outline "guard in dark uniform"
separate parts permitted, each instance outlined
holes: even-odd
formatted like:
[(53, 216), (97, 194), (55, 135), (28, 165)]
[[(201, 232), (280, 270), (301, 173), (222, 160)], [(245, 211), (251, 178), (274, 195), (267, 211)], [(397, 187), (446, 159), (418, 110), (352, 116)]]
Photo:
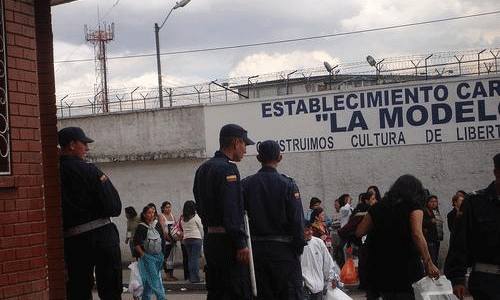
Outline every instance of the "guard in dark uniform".
[(468, 267), (472, 268), (468, 283), (468, 289), (474, 300), (500, 300), (500, 173), (500, 153), (494, 156), (494, 170), (495, 180), (486, 189), (478, 191), (465, 199), (462, 205), (463, 216), (461, 220), (455, 224), (451, 234), (449, 251), (445, 264), (445, 275), (452, 281), (454, 288), (454, 293), (462, 300), (465, 293), (465, 275)]
[(241, 161), (246, 151), (246, 146), (255, 143), (247, 137), (247, 131), (237, 124), (227, 124), (222, 127), (219, 138), (220, 148), (213, 157), (201, 165), (196, 172), (193, 191), (198, 213), (202, 221), (205, 232), (204, 249), (206, 261), (206, 286), (208, 293), (207, 300), (250, 299), (251, 293), (249, 270), (248, 266), (249, 256), (249, 249), (246, 243), (246, 235), (244, 231), (244, 219), (242, 191), (239, 172), (235, 162)]
[(282, 159), (278, 142), (268, 140), (258, 144), (258, 154), (257, 158), (262, 165), (261, 169), (254, 175), (248, 177), (243, 180), (244, 199), (249, 218), (250, 231), (252, 240), (258, 295), (257, 299), (280, 299), (303, 300), (303, 284), (300, 257), (306, 244), (304, 238), (304, 220), (301, 200), (298, 188), (292, 179), (275, 170)]
[(87, 144), (94, 142), (78, 127), (68, 127), (58, 131), (58, 141), (61, 148), (60, 165), (61, 194), (62, 200), (65, 261), (68, 277), (66, 290), (68, 300), (87, 300), (92, 299), (92, 289), (96, 280), (98, 294), (101, 300), (119, 300), (123, 291), (120, 243), (117, 227), (111, 222), (110, 217), (116, 217), (120, 215), (122, 206), (118, 193), (107, 176), (95, 166), (84, 161), (89, 149)]

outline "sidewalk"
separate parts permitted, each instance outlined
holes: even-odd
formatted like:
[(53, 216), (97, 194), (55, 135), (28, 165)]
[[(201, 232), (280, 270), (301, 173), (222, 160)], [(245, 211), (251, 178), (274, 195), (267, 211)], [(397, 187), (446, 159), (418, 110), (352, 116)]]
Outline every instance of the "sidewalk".
[[(201, 291), (205, 291), (205, 273), (200, 269), (200, 275), (201, 283), (190, 283), (189, 280), (184, 280), (183, 269), (175, 269), (173, 275), (179, 280), (175, 281), (166, 281), (165, 272), (161, 272), (165, 289), (169, 292)], [(129, 282), (130, 278), (130, 269), (127, 267), (123, 267), (123, 281), (124, 287), (128, 287)]]
[[(205, 299), (206, 290), (205, 285), (205, 273), (200, 269), (200, 277), (202, 281), (201, 283), (192, 284), (188, 280), (184, 280), (183, 271), (182, 269), (174, 269), (174, 276), (180, 280), (174, 281), (165, 281), (165, 272), (162, 272), (163, 282), (168, 295), (172, 295), (167, 299), (188, 299), (192, 300), (201, 299)], [(358, 300), (365, 299), (365, 293), (358, 289), (358, 283), (354, 284), (348, 284), (344, 285), (344, 291), (354, 300)], [(122, 295), (122, 300), (133, 300), (132, 294), (125, 290), (128, 286), (130, 278), (130, 269), (124, 266), (123, 271), (124, 292)], [(95, 290), (94, 292), (94, 299), (99, 299)], [(464, 300), (472, 300), (472, 296), (467, 296)], [(188, 295), (197, 295), (192, 297)]]

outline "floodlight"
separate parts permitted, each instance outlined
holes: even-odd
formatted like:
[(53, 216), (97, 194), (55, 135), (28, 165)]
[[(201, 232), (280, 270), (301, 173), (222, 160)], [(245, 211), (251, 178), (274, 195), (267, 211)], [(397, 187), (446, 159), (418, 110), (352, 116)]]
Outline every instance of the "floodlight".
[(375, 59), (371, 56), (369, 54), (366, 58), (367, 62), (371, 65), (369, 66), (375, 67), (376, 63)]

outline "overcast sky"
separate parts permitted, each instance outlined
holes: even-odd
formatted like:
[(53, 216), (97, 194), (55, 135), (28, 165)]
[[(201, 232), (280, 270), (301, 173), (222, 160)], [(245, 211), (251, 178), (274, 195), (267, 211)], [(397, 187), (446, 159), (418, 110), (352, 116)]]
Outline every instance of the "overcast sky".
[[(359, 32), (365, 30), (453, 18), (500, 11), (500, 3), (496, 0), (417, 0), (349, 0), (193, 0), (184, 7), (174, 10), (160, 32), (160, 53), (167, 53), (264, 43), (329, 35), (323, 38), (213, 51), (161, 55), (164, 86), (176, 87), (207, 82), (212, 80), (323, 66), (323, 61), (329, 61), (330, 65), (363, 62), (368, 54), (378, 59), (410, 55), (422, 55), (440, 52), (498, 47), (500, 43), (499, 13), (377, 31)], [(52, 8), (56, 81), (56, 92), (59, 97), (66, 94), (92, 93), (96, 79), (93, 45), (85, 41), (84, 24), (92, 31), (99, 23), (114, 24), (114, 39), (107, 44), (108, 70), (108, 88), (112, 89), (157, 86), (157, 78), (154, 31), (154, 22), (161, 23), (175, 4), (174, 0), (79, 0)]]

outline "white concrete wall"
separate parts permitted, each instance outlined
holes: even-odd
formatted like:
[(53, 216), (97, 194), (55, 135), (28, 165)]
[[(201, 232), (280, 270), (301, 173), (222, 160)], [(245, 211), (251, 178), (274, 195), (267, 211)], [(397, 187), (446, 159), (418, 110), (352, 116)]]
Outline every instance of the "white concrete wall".
[[(97, 141), (91, 147), (92, 158), (109, 177), (119, 191), (124, 207), (133, 205), (139, 213), (148, 202), (156, 203), (158, 208), (165, 199), (172, 203), (176, 215), (180, 214), (184, 201), (193, 199), (192, 186), (195, 170), (211, 153), (205, 154), (203, 107), (189, 107), (103, 116), (83, 117), (60, 120), (59, 128), (73, 125), (82, 127), (88, 135)], [(306, 211), (311, 196), (317, 196), (322, 200), (327, 213), (334, 214), (333, 201), (344, 193), (350, 194), (356, 204), (358, 195), (371, 185), (377, 185), (383, 194), (400, 175), (410, 173), (421, 179), (425, 187), (438, 196), (441, 213), (444, 219), (451, 208), (451, 196), (459, 189), (470, 191), (486, 187), (493, 179), (492, 157), (500, 151), (500, 140), (475, 141), (394, 147), (285, 154), (280, 171), (296, 179), (302, 195), (303, 206)], [(248, 156), (238, 164), (242, 177), (255, 173), (260, 168), (254, 155)], [(119, 228), (122, 242), (125, 238), (126, 220), (123, 214), (114, 220)], [(441, 253), (443, 260), (447, 247), (448, 234), (445, 223), (446, 234)], [(130, 259), (129, 248), (122, 244), (123, 260)], [(251, 136), (252, 128), (247, 128)]]
[(81, 127), (89, 137), (95, 140), (91, 145), (92, 150), (89, 155), (89, 159), (96, 162), (139, 161), (165, 159), (184, 157), (205, 157), (204, 118), (202, 106), (194, 107), (181, 107), (142, 111), (128, 112), (105, 115), (85, 116), (60, 119), (57, 127), (77, 126)]

